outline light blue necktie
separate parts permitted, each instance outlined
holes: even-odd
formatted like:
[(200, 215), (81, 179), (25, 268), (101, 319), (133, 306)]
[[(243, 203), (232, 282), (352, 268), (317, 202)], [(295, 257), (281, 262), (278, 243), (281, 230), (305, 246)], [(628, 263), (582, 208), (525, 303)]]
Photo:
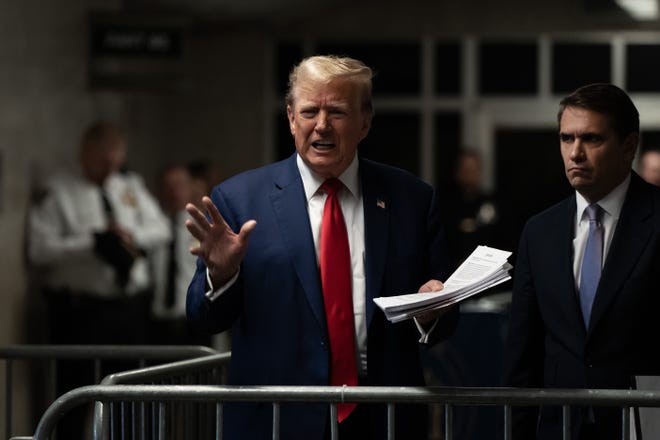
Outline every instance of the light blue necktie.
[(592, 306), (598, 285), (601, 273), (601, 269), (603, 249), (603, 228), (600, 222), (600, 218), (602, 210), (598, 204), (591, 204), (586, 209), (589, 220), (589, 233), (582, 263), (580, 284), (579, 291), (580, 304), (586, 328), (589, 328), (590, 317)]

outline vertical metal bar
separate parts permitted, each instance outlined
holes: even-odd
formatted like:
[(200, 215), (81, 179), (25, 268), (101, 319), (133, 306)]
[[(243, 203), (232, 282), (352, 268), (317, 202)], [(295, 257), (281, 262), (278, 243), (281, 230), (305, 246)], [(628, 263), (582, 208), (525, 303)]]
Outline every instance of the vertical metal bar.
[(141, 405), (141, 437), (142, 440), (147, 440), (147, 417), (146, 402), (142, 401), (140, 405)]
[(444, 440), (451, 440), (453, 437), (453, 409), (451, 405), (445, 403), (444, 407), (445, 411), (444, 410), (445, 416), (445, 433)]
[(331, 403), (330, 406), (330, 410), (331, 432), (331, 440), (338, 440), (338, 421), (337, 404), (335, 403)]
[(157, 422), (158, 418), (157, 417), (156, 403), (154, 402), (150, 402), (151, 414), (151, 437), (149, 438), (156, 439), (158, 434), (157, 428), (158, 430)]
[(571, 436), (571, 424), (570, 405), (563, 405), (562, 410), (562, 425), (563, 437), (562, 435), (563, 440), (570, 440)]
[(222, 440), (223, 436), (223, 407), (222, 403), (217, 402), (215, 407), (216, 409), (216, 440)]
[[(206, 407), (203, 402), (193, 402), (187, 405), (186, 405), (189, 409), (197, 418), (198, 422), (195, 427), (196, 431), (196, 435), (195, 438), (203, 438), (203, 432), (205, 432), (205, 413)], [(186, 408), (182, 408), (182, 412)], [(201, 381), (197, 383), (202, 383)]]
[(169, 401), (165, 403), (166, 417), (166, 429), (168, 434), (168, 438), (175, 438), (177, 430), (176, 421), (176, 412), (178, 406), (175, 401)]
[(115, 438), (115, 425), (116, 427), (115, 420), (115, 404), (116, 403), (112, 402), (108, 404), (109, 408), (110, 416), (110, 440), (114, 440)]
[(507, 404), (504, 407), (504, 416), (503, 414), (504, 420), (504, 440), (512, 440), (512, 409), (511, 405)]
[(394, 403), (388, 403), (387, 406), (387, 440), (395, 440), (395, 407)]
[(159, 401), (158, 414), (158, 439), (161, 440), (166, 440), (165, 425), (165, 403), (161, 401), (160, 403)]
[(130, 410), (131, 416), (131, 435), (130, 439), (132, 440), (136, 440), (137, 438), (137, 422), (136, 424), (137, 418), (137, 402), (133, 401), (132, 401), (130, 405), (131, 405), (131, 412)]
[(630, 407), (622, 407), (622, 439), (625, 440), (629, 440), (630, 438)]
[(217, 423), (216, 416), (216, 406), (210, 402), (200, 402), (201, 409), (204, 414), (204, 424), (200, 431), (199, 438), (206, 438), (210, 439), (215, 437), (214, 432), (217, 431), (216, 427)]
[(6, 359), (6, 370), (5, 374), (6, 380), (6, 389), (5, 408), (6, 428), (5, 438), (11, 438), (12, 426), (12, 399), (13, 401), (12, 393), (13, 371), (13, 361), (10, 359)]
[(273, 410), (272, 433), (272, 440), (279, 440), (280, 436), (280, 404), (274, 401), (273, 406)]
[(126, 426), (126, 419), (125, 421), (126, 413), (126, 403), (127, 402), (121, 401), (119, 405), (120, 405), (120, 420), (121, 440), (125, 440)]

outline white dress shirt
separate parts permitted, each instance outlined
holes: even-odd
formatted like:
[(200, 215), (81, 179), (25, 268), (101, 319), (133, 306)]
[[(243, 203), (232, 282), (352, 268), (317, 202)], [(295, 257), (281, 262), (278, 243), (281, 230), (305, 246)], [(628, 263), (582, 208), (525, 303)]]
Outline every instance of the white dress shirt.
[[(630, 182), (631, 177), (628, 175), (625, 180), (607, 195), (596, 203), (603, 209), (601, 223), (603, 227), (603, 256), (601, 264), (604, 265), (620, 215), (625, 198)], [(576, 199), (577, 207), (576, 211), (575, 236), (573, 243), (573, 267), (576, 292), (579, 291), (582, 263), (589, 232), (589, 221), (585, 210), (590, 203), (576, 190)]]

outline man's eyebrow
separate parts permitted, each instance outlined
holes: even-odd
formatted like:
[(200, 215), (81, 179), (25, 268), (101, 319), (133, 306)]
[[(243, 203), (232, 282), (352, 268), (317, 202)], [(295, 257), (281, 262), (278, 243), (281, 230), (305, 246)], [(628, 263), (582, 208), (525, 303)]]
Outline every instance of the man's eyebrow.
[(347, 108), (348, 107), (346, 104), (340, 103), (331, 103), (326, 106), (330, 109), (338, 109), (343, 110)]
[(566, 137), (576, 138), (583, 139), (587, 139), (602, 138), (605, 136), (601, 133), (592, 131), (578, 132), (566, 132), (560, 131), (559, 136), (563, 138)]

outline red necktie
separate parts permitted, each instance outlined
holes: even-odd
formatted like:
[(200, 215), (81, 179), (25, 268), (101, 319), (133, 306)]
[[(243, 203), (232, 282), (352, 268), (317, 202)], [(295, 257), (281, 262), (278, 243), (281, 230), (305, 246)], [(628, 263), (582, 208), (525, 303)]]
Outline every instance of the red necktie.
[[(322, 188), (327, 194), (322, 221), (320, 252), (320, 269), (331, 355), (330, 384), (337, 386), (346, 385), (353, 386), (357, 385), (357, 372), (354, 337), (354, 318), (352, 296), (351, 260), (346, 226), (339, 202), (337, 193), (343, 185), (338, 179), (329, 179), (323, 183)], [(352, 403), (348, 404), (338, 404), (338, 420), (341, 423), (357, 405)]]

